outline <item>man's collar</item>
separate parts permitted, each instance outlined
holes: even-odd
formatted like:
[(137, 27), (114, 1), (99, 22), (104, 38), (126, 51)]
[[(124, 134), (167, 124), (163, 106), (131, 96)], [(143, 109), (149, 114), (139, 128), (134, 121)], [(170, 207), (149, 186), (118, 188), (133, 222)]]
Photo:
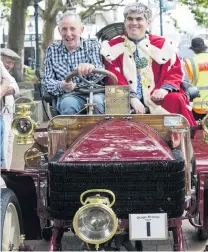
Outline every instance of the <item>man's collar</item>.
[(127, 34), (127, 38), (131, 41), (135, 43), (133, 44), (137, 44), (136, 45), (140, 42), (146, 38), (146, 36), (145, 36), (140, 39), (136, 40), (137, 39), (133, 39), (129, 37), (128, 36)]

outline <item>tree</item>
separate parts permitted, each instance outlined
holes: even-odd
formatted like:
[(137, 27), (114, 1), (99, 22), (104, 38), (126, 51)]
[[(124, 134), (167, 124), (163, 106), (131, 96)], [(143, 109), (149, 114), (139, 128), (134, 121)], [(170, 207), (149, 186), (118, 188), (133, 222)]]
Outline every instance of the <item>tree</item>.
[(206, 0), (179, 0), (181, 3), (189, 7), (189, 8), (194, 15), (195, 19), (199, 25), (203, 25), (207, 26), (208, 22), (208, 11), (207, 13), (208, 5), (208, 1)]
[[(25, 25), (25, 21), (27, 8), (30, 4), (31, 0), (13, 0), (12, 3), (11, 8), (11, 12), (9, 20), (9, 27), (8, 40), (7, 47), (13, 50), (22, 58), (23, 56), (24, 45)], [(18, 60), (13, 70), (13, 74), (17, 82), (23, 81), (22, 61)]]
[(80, 13), (81, 18), (84, 20), (95, 13), (97, 11), (109, 11), (119, 6), (123, 6), (122, 1), (123, 3), (123, 0), (113, 1), (98, 0), (98, 1), (89, 5), (89, 0), (88, 1), (84, 0), (73, 0), (75, 1), (71, 1), (75, 4), (73, 5), (77, 4), (81, 5), (85, 10)]
[(47, 47), (53, 42), (54, 36), (54, 30), (56, 26), (56, 17), (59, 11), (64, 8), (62, 1), (63, 0), (45, 0), (45, 10), (39, 9), (39, 11), (40, 15), (44, 22), (43, 27), (42, 36), (41, 55), (42, 60), (43, 60)]

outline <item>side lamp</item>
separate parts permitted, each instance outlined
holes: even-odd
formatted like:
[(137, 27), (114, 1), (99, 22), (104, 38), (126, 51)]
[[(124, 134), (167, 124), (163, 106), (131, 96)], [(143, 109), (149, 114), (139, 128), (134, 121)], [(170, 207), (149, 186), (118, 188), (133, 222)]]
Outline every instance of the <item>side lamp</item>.
[[(118, 228), (118, 220), (114, 212), (111, 208), (115, 202), (115, 196), (113, 192), (109, 190), (101, 189), (91, 189), (93, 190), (88, 190), (82, 193), (80, 197), (80, 201), (83, 206), (77, 211), (74, 217), (73, 222), (73, 227), (76, 234), (79, 238), (85, 242), (90, 244), (94, 244), (97, 251), (99, 249), (99, 245), (108, 241), (115, 235)], [(89, 194), (90, 196), (83, 200), (85, 195)], [(113, 199), (111, 203), (109, 199), (109, 196)], [(104, 194), (105, 196), (100, 195)]]
[(36, 127), (40, 125), (40, 123), (39, 122), (35, 122), (31, 117), (32, 113), (32, 107), (36, 107), (34, 106), (34, 102), (31, 100), (32, 101), (28, 102), (22, 103), (24, 102), (16, 103), (15, 101), (15, 107), (17, 116), (13, 119), (11, 127), (14, 133), (17, 137), (17, 144), (21, 145), (26, 144), (30, 144), (34, 143), (34, 131)]

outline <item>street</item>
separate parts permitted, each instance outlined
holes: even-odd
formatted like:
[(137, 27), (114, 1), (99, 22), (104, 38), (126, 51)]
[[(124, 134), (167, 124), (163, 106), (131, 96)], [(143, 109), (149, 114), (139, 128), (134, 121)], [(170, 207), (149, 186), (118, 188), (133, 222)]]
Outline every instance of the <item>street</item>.
[[(205, 247), (208, 242), (204, 241), (204, 242), (197, 241), (194, 227), (191, 226), (188, 221), (184, 221), (183, 225), (185, 240), (185, 247), (186, 251), (192, 251), (196, 252), (203, 251)], [(170, 233), (170, 239), (167, 241), (143, 241), (144, 252), (145, 251), (172, 251), (172, 245), (173, 243), (172, 238)], [(75, 237), (71, 233), (67, 233), (64, 237), (62, 247), (63, 245), (63, 251), (79, 251), (80, 249), (79, 244), (81, 244), (81, 242)], [(32, 248), (35, 244), (35, 251), (47, 251), (48, 249), (48, 243), (45, 241), (27, 241), (28, 246), (29, 245), (33, 245)]]

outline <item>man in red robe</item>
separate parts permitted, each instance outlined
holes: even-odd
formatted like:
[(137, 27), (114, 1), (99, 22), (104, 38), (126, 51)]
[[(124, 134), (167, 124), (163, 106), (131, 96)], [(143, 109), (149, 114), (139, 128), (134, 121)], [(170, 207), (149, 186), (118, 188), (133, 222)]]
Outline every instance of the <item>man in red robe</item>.
[[(135, 112), (141, 114), (145, 113), (147, 107), (151, 114), (162, 114), (175, 113), (182, 114), (189, 122), (191, 126), (195, 126), (196, 123), (192, 114), (192, 109), (184, 92), (180, 87), (183, 78), (183, 74), (180, 60), (175, 51), (175, 47), (173, 46), (173, 42), (168, 40), (163, 37), (156, 36), (151, 34), (147, 35), (146, 32), (151, 20), (152, 14), (151, 10), (144, 4), (136, 2), (136, 3), (127, 5), (124, 11), (124, 21), (126, 32), (124, 35), (116, 37), (109, 41), (105, 41), (102, 43), (101, 52), (104, 58), (106, 69), (112, 72), (117, 76), (119, 85), (130, 85), (130, 103)], [(110, 85), (110, 78), (108, 82)]]

